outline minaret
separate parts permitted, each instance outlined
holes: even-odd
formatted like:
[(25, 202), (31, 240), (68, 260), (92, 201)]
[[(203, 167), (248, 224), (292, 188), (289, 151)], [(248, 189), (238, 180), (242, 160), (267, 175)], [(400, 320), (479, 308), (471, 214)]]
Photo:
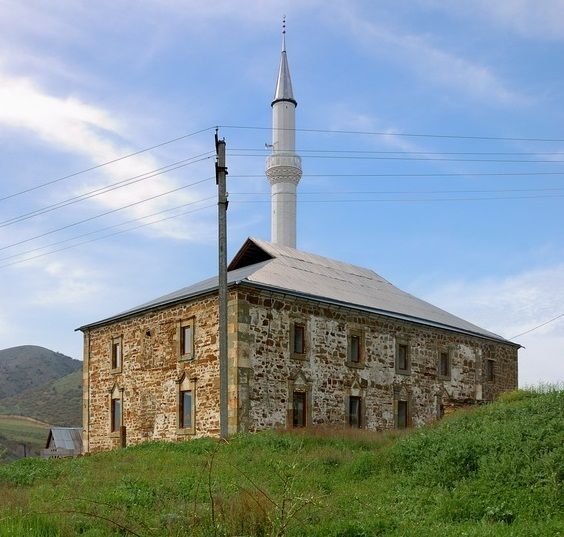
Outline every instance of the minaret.
[(283, 25), (282, 47), (281, 58), (272, 108), (272, 155), (267, 157), (266, 164), (266, 173), (271, 186), (271, 241), (278, 244), (296, 248), (296, 189), (302, 174), (300, 157), (295, 153), (295, 112), (297, 103), (293, 95), (292, 87), (286, 52), (285, 35), (285, 19)]

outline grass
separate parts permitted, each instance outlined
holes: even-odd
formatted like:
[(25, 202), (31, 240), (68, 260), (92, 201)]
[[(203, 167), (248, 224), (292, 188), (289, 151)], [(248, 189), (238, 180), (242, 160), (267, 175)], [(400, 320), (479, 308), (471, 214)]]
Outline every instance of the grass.
[(564, 391), (554, 390), (543, 393), (524, 391), (514, 393), (495, 404), (453, 414), (436, 425), (403, 434), (320, 429), (311, 431), (262, 433), (236, 436), (226, 444), (207, 439), (176, 443), (152, 443), (76, 459), (58, 460), (27, 459), (0, 467), (0, 536), (98, 536), (121, 535), (157, 536), (251, 536), (366, 537), (370, 536), (519, 537), (564, 535), (562, 488), (564, 461)]

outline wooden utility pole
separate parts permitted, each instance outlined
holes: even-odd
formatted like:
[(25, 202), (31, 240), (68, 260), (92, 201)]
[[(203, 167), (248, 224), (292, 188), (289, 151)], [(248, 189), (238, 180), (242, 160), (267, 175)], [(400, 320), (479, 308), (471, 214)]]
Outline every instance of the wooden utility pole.
[(226, 187), (227, 168), (225, 164), (225, 154), (226, 144), (224, 139), (219, 140), (217, 129), (215, 134), (216, 160), (216, 183), (218, 187), (218, 240), (219, 262), (219, 290), (218, 294), (219, 308), (219, 365), (220, 387), (220, 437), (225, 440), (228, 436), (228, 354), (227, 299), (227, 209), (228, 205)]

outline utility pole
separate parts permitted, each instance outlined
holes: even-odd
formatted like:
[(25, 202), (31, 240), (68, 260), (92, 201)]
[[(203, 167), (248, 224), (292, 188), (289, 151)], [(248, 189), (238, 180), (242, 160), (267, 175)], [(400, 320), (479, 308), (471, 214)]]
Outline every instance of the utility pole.
[(219, 366), (220, 388), (220, 438), (224, 439), (228, 437), (228, 339), (227, 314), (227, 209), (228, 205), (226, 187), (227, 168), (225, 164), (225, 154), (226, 144), (224, 139), (219, 140), (216, 128), (215, 138), (216, 156), (216, 183), (218, 187), (218, 235), (219, 269), (218, 293), (219, 309)]

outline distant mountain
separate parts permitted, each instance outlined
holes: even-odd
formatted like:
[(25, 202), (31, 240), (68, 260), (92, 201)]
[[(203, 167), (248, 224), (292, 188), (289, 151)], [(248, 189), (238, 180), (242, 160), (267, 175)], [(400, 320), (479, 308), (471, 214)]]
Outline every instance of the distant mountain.
[(0, 399), (0, 414), (6, 414), (31, 417), (53, 425), (62, 426), (81, 426), (82, 422), (82, 368), (61, 378), (49, 382), (41, 386), (32, 388), (8, 398)]
[(82, 362), (42, 347), (30, 345), (27, 345), (0, 350), (0, 400), (49, 383), (82, 368)]

